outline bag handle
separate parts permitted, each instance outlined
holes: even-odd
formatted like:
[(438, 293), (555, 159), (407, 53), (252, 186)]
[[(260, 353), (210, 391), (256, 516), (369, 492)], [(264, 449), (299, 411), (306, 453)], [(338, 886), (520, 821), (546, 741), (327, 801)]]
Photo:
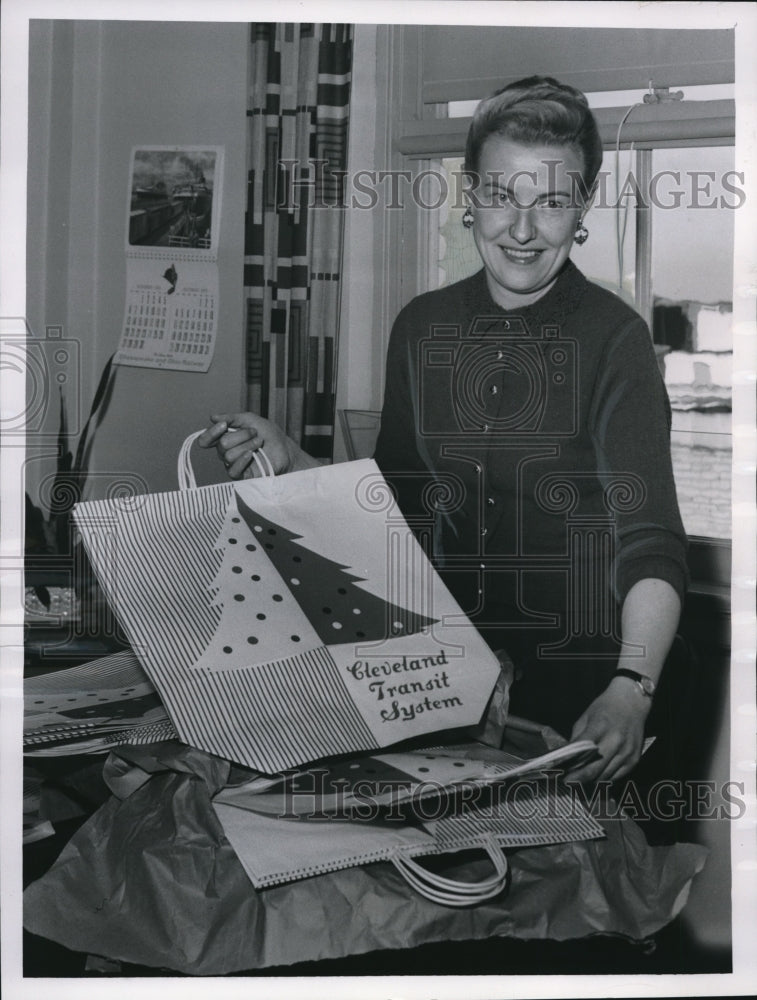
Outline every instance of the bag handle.
[[(191, 462), (190, 453), (192, 444), (205, 430), (201, 430), (192, 433), (184, 441), (179, 452), (177, 473), (179, 486), (179, 490), (184, 491), (196, 488), (196, 481)], [(253, 452), (253, 458), (263, 478), (274, 478), (275, 474), (272, 464), (262, 448)]]
[(508, 883), (509, 873), (506, 857), (499, 847), (490, 843), (478, 845), (487, 853), (494, 867), (494, 874), (476, 882), (463, 882), (446, 878), (423, 867), (400, 849), (390, 859), (395, 867), (412, 888), (425, 897), (441, 905), (456, 907), (471, 906), (495, 897), (505, 889)]

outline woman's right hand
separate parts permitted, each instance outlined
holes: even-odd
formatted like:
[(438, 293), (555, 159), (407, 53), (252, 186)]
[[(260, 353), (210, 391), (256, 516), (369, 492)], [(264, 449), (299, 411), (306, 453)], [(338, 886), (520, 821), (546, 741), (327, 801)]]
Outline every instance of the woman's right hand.
[(262, 448), (277, 475), (292, 471), (296, 464), (297, 446), (274, 423), (256, 414), (244, 412), (228, 414), (210, 414), (211, 424), (196, 441), (200, 446), (206, 448), (215, 447), (231, 479), (251, 478), (262, 474), (253, 458), (254, 453)]

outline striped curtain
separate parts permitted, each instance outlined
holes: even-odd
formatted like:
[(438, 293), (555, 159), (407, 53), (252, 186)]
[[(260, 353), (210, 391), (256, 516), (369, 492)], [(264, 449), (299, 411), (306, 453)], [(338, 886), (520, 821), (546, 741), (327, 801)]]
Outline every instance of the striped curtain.
[(248, 408), (271, 419), (313, 456), (330, 460), (333, 453), (337, 348), (344, 214), (341, 204), (347, 154), (352, 44), (352, 29), (350, 25), (252, 23), (248, 78), (248, 185), (245, 234), (246, 378)]

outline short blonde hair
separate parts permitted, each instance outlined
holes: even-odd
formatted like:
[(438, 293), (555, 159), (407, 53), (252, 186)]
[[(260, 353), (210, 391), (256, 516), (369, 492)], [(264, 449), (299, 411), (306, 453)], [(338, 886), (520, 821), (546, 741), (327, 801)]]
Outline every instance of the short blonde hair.
[(570, 146), (580, 152), (583, 161), (582, 184), (582, 197), (588, 198), (601, 166), (603, 151), (596, 121), (582, 92), (550, 77), (533, 76), (510, 84), (478, 104), (467, 137), (465, 159), (465, 170), (476, 183), (481, 150), (488, 136), (497, 135), (525, 145)]

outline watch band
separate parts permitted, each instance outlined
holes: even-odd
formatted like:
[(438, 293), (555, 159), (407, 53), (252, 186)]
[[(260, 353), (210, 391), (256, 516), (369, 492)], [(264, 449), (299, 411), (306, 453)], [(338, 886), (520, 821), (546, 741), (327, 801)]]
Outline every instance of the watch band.
[(656, 683), (648, 676), (626, 668), (620, 668), (615, 671), (614, 677), (626, 677), (636, 682), (644, 696), (652, 698), (656, 689)]

